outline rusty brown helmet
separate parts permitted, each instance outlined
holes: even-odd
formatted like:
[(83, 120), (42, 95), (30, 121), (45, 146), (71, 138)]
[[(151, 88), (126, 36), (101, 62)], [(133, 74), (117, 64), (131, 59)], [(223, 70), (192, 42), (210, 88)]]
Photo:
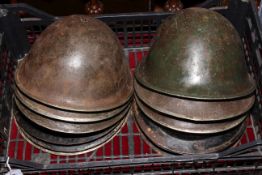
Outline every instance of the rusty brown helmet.
[(139, 98), (135, 96), (136, 102), (140, 110), (150, 119), (156, 123), (164, 127), (168, 128), (172, 130), (178, 131), (186, 133), (197, 134), (212, 134), (226, 131), (231, 129), (237, 126), (245, 120), (248, 116), (248, 114), (245, 114), (241, 116), (239, 116), (229, 120), (224, 120), (213, 122), (193, 122), (189, 120), (182, 120), (175, 116), (172, 116), (161, 113), (151, 108), (140, 100)]
[(148, 57), (142, 61), (136, 70), (135, 77), (140, 83), (149, 88), (159, 92), (174, 96), (196, 99), (206, 99), (210, 100), (225, 99), (233, 99), (251, 94), (255, 88), (254, 82), (248, 73), (245, 58), (244, 52), (240, 36), (231, 23), (224, 17), (218, 13), (213, 11), (201, 8), (190, 8), (181, 11), (167, 20), (161, 25), (156, 41), (151, 49)]
[(44, 117), (48, 117), (48, 118), (67, 122), (82, 123), (98, 122), (104, 120), (108, 120), (111, 118), (115, 117), (125, 109), (130, 102), (119, 107), (114, 109), (105, 111), (97, 112), (78, 112), (66, 110), (61, 110), (57, 108), (48, 106), (37, 102), (34, 100), (29, 98), (16, 88), (14, 90), (15, 97), (27, 108), (33, 111), (38, 114), (42, 115)]
[(188, 122), (192, 121), (197, 122), (220, 122), (224, 120), (228, 122), (231, 119), (238, 117), (248, 112), (253, 105), (255, 101), (255, 96), (248, 96), (244, 98), (238, 99), (228, 100), (208, 101), (187, 99), (170, 96), (161, 94), (150, 90), (142, 86), (134, 80), (134, 87), (136, 94), (140, 100), (155, 110), (161, 113), (176, 117), (181, 119), (188, 120)]
[(98, 132), (111, 127), (119, 121), (125, 117), (129, 109), (129, 106), (111, 119), (105, 120), (99, 122), (87, 123), (82, 123), (66, 122), (58, 120), (51, 119), (42, 115), (38, 114), (35, 112), (29, 109), (20, 102), (19, 100), (15, 99), (15, 102), (19, 110), (30, 120), (37, 125), (50, 130), (53, 131), (68, 134), (85, 134)]
[(162, 150), (172, 154), (201, 154), (208, 153), (219, 152), (236, 143), (243, 134), (246, 127), (244, 122), (230, 130), (224, 132), (212, 134), (189, 134), (184, 132), (180, 132), (163, 127), (159, 125), (151, 120), (141, 111), (137, 105), (134, 105), (134, 114), (137, 125), (143, 135), (148, 138), (151, 143), (156, 146)]
[(85, 153), (90, 152), (96, 150), (101, 147), (105, 144), (109, 142), (121, 129), (126, 122), (127, 117), (125, 117), (111, 128), (95, 134), (93, 135), (65, 135), (61, 136), (61, 135), (51, 131), (44, 130), (40, 127), (32, 123), (28, 120), (26, 118), (16, 107), (14, 107), (13, 114), (18, 128), (22, 137), (34, 146), (44, 151), (57, 155), (76, 155)]
[(118, 39), (108, 26), (99, 20), (94, 18), (82, 15), (72, 15), (59, 20), (50, 25), (41, 34), (34, 44), (26, 57), (19, 63), (15, 76), (15, 80), (16, 84), (21, 91), (30, 97), (38, 101), (48, 105), (63, 109), (88, 112), (108, 110), (122, 105), (127, 102), (132, 95), (132, 80), (128, 62), (124, 55), (123, 50)]
[(96, 140), (106, 135), (111, 131), (113, 130), (115, 126), (109, 128), (100, 132), (91, 134), (87, 134), (83, 135), (83, 134), (79, 135), (75, 134), (63, 134), (49, 130), (35, 124), (25, 117), (22, 112), (18, 110), (16, 105), (14, 105), (13, 108), (13, 115), (18, 126), (28, 133), (29, 133), (34, 137), (39, 139), (40, 140), (53, 144), (64, 145), (62, 146), (78, 145), (91, 142)]

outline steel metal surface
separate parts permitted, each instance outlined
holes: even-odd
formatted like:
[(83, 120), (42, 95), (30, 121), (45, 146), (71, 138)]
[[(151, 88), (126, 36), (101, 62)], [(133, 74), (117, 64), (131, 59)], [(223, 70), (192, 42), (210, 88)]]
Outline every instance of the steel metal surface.
[(136, 107), (134, 109), (135, 117), (137, 124), (145, 135), (151, 141), (160, 148), (170, 153), (187, 154), (198, 154), (218, 152), (223, 150), (232, 145), (240, 138), (243, 133), (245, 129), (245, 123), (241, 124), (233, 129), (217, 134), (209, 134), (203, 135), (183, 133), (184, 132), (178, 132), (162, 127), (158, 125), (148, 118)]
[(247, 69), (244, 52), (241, 39), (238, 33), (231, 23), (224, 17), (220, 14), (211, 10), (200, 8), (188, 8), (178, 12), (167, 20), (160, 26), (156, 41), (150, 50), (148, 57), (142, 60), (140, 64), (136, 69), (135, 76), (138, 81), (145, 86), (159, 92), (174, 96), (195, 99), (206, 99), (210, 100), (225, 99), (230, 99), (237, 98), (251, 94), (255, 89), (255, 84)]
[(51, 106), (48, 106), (44, 104), (38, 102), (28, 97), (16, 88), (15, 89), (15, 94), (18, 99), (22, 103), (27, 107), (33, 111), (37, 113), (53, 119), (69, 122), (81, 123), (86, 122), (98, 122), (102, 120), (109, 119), (117, 115), (118, 114), (122, 111), (128, 106), (130, 102), (128, 102), (125, 104), (115, 109), (113, 109), (108, 111), (98, 112), (78, 112), (66, 110), (62, 110), (58, 108), (55, 108)]
[(25, 107), (19, 100), (15, 99), (16, 105), (17, 105), (19, 110), (30, 120), (36, 124), (47, 129), (58, 132), (72, 134), (84, 134), (96, 132), (103, 130), (112, 126), (115, 124), (124, 117), (126, 113), (129, 109), (130, 105), (125, 108), (120, 114), (111, 119), (93, 123), (79, 123), (65, 122), (57, 120), (47, 118), (44, 116), (40, 115)]
[(45, 104), (59, 108), (77, 111), (88, 111), (88, 112), (109, 110), (120, 106), (126, 103), (132, 95), (133, 90), (132, 83), (132, 79), (128, 64), (128, 60), (124, 55), (123, 49), (114, 32), (105, 24), (101, 21), (97, 19), (83, 15), (72, 15), (58, 20), (49, 26), (42, 32), (33, 45), (27, 56), (20, 62), (16, 70), (15, 77), (16, 84), (21, 91), (30, 97)]
[(13, 111), (13, 115), (15, 119), (17, 124), (27, 133), (28, 133), (39, 140), (52, 144), (57, 145), (62, 145), (67, 146), (78, 145), (91, 142), (96, 140), (104, 136), (114, 129), (115, 128), (117, 124), (114, 126), (102, 131), (90, 134), (82, 134), (78, 135), (74, 134), (65, 134), (51, 131), (42, 127), (38, 126), (25, 117), (17, 108), (18, 107), (14, 106)]
[(255, 96), (254, 95), (240, 99), (229, 100), (219, 101), (209, 101), (191, 100), (187, 99), (179, 98), (158, 93), (150, 90), (140, 85), (138, 82), (134, 81), (135, 91), (140, 100), (152, 108), (162, 113), (177, 117), (178, 118), (185, 119), (193, 121), (217, 121), (221, 120), (230, 119), (243, 114), (247, 112), (253, 105), (255, 100)]
[(120, 122), (117, 126), (116, 128), (106, 135), (92, 142), (80, 145), (74, 146), (62, 146), (50, 144), (40, 140), (31, 136), (30, 133), (26, 133), (23, 129), (17, 125), (20, 133), (28, 142), (37, 148), (46, 152), (57, 155), (63, 155), (67, 156), (72, 155), (77, 155), (82, 154), (93, 151), (101, 147), (110, 141), (113, 137), (119, 133), (126, 122), (128, 113)]
[(173, 130), (182, 132), (198, 134), (212, 134), (222, 132), (230, 129), (237, 126), (247, 118), (248, 114), (242, 116), (238, 116), (230, 120), (225, 120), (213, 122), (194, 122), (187, 120), (182, 120), (173, 116), (162, 114), (149, 107), (142, 102), (137, 98), (136, 97), (137, 106), (138, 104), (140, 110), (149, 118), (155, 122), (163, 126)]

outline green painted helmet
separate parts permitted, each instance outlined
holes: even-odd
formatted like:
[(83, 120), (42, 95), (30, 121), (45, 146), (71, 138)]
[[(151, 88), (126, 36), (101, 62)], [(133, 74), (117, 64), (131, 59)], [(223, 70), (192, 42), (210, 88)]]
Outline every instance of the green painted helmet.
[(238, 33), (233, 26), (228, 20), (218, 13), (210, 10), (199, 8), (189, 8), (179, 12), (165, 21), (160, 27), (155, 44), (151, 48), (148, 58), (144, 59), (138, 67), (135, 74), (136, 79), (145, 86), (159, 92), (174, 96), (196, 99), (216, 100), (221, 99), (231, 99), (249, 95), (254, 91), (255, 87), (253, 79), (249, 76), (246, 65), (244, 52), (241, 40)]

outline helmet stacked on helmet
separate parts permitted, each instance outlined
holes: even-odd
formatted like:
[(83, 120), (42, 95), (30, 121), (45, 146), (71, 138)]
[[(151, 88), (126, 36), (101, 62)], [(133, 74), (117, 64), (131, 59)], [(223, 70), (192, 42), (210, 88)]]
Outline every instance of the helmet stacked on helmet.
[(245, 126), (244, 121), (247, 116), (247, 112), (252, 106), (254, 102), (254, 97), (253, 92), (255, 88), (254, 82), (248, 73), (245, 61), (245, 57), (241, 40), (237, 32), (233, 26), (228, 20), (218, 13), (210, 10), (199, 8), (191, 8), (180, 11), (175, 15), (168, 18), (159, 28), (157, 37), (155, 42), (151, 49), (148, 57), (142, 61), (136, 70), (134, 85), (137, 105), (135, 108), (137, 122), (141, 130), (153, 144), (169, 152), (182, 154), (207, 153), (221, 151), (236, 142), (243, 133)]
[(35, 42), (27, 56), (19, 63), (15, 76), (15, 103), (14, 114), (18, 125), (24, 137), (37, 147), (56, 154), (78, 154), (90, 151), (102, 145), (110, 140), (120, 129), (126, 121), (126, 117), (129, 111), (132, 94), (132, 78), (129, 69), (128, 63), (124, 55), (123, 50), (117, 38), (110, 28), (100, 21), (91, 17), (80, 15), (74, 15), (58, 20), (46, 28)]

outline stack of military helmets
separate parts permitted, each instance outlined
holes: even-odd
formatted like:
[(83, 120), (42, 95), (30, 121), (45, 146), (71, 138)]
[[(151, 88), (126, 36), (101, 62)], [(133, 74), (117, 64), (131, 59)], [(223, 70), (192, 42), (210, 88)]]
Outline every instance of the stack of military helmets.
[(72, 155), (83, 153), (94, 150), (109, 141), (112, 137), (118, 133), (125, 122), (129, 111), (133, 89), (132, 82), (132, 78), (129, 69), (128, 62), (124, 55), (123, 50), (117, 38), (110, 28), (100, 21), (90, 17), (79, 15), (73, 15), (56, 21), (45, 29), (41, 34), (32, 47), (30, 51), (22, 61), (20, 61), (15, 74), (15, 104), (13, 109), (13, 113), (19, 128), (23, 136), (32, 144), (41, 149), (55, 154)]
[(151, 143), (167, 153), (189, 154), (208, 153), (220, 151), (236, 143), (245, 130), (245, 119), (254, 102), (254, 97), (253, 93), (255, 86), (252, 78), (248, 75), (242, 43), (238, 33), (229, 21), (221, 15), (210, 10), (199, 8), (190, 8), (180, 11), (175, 15), (168, 18), (159, 28), (156, 42), (152, 47), (148, 57), (142, 61), (136, 71), (134, 86), (136, 97), (135, 115), (137, 123), (140, 129)]

